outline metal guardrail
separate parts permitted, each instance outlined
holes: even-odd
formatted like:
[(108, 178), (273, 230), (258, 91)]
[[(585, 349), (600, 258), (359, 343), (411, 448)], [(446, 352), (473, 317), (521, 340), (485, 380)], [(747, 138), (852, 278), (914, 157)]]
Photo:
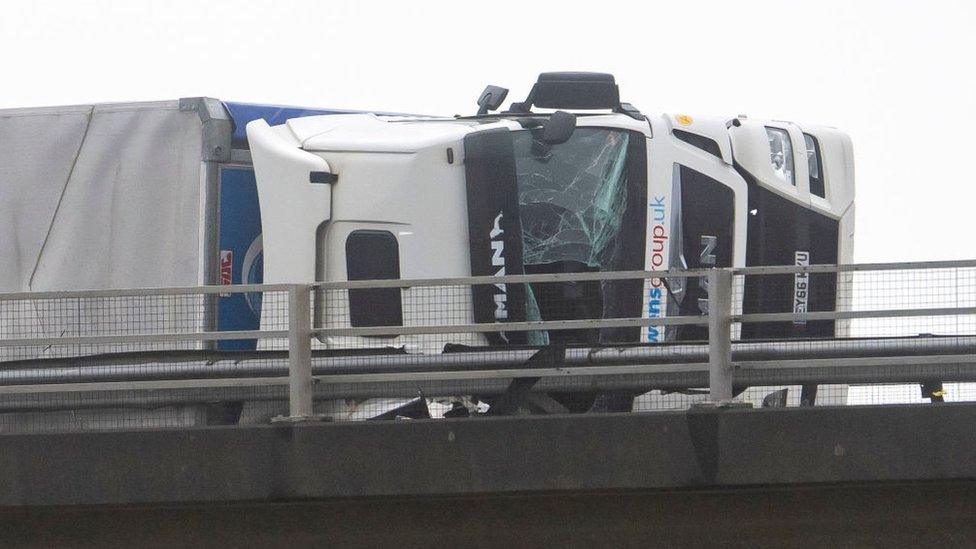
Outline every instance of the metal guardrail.
[[(43, 403), (46, 394), (63, 408), (93, 404), (113, 406), (144, 402), (171, 402), (162, 394), (180, 390), (177, 400), (197, 402), (226, 398), (287, 398), (291, 419), (313, 418), (316, 399), (431, 394), (438, 390), (459, 395), (477, 381), (483, 394), (503, 392), (513, 378), (539, 378), (538, 391), (707, 388), (713, 403), (731, 402), (738, 386), (816, 383), (881, 383), (938, 381), (976, 381), (976, 334), (956, 334), (943, 338), (846, 338), (824, 341), (797, 340), (765, 342), (735, 340), (736, 326), (746, 323), (976, 316), (976, 261), (945, 262), (662, 271), (521, 275), (413, 280), (356, 281), (290, 285), (262, 285), (11, 293), (0, 295), (0, 350), (79, 347), (72, 353), (9, 355), (0, 364), (0, 409), (30, 409), (31, 403)], [(405, 323), (401, 326), (313, 325), (313, 309), (324, 293), (383, 288), (420, 289), (468, 288), (481, 284), (533, 284), (692, 278), (708, 278), (708, 315), (643, 318), (600, 318), (496, 323), (463, 322)], [(833, 311), (741, 313), (742, 277), (809, 274), (889, 273), (893, 272), (963, 272), (962, 287), (956, 274), (954, 306), (872, 307), (856, 310), (848, 304)], [(474, 336), (496, 332), (544, 332), (566, 330), (680, 326), (707, 326), (708, 342), (649, 345), (571, 346), (557, 362), (540, 366), (529, 363), (540, 348), (478, 348), (478, 352), (419, 354), (361, 354), (365, 347), (384, 345), (368, 338), (420, 337), (462, 333)], [(215, 331), (205, 324), (217, 295), (264, 294), (266, 308), (278, 313), (260, 330)], [(110, 328), (104, 334), (86, 324), (80, 312), (72, 330), (24, 329), (16, 313), (29, 304), (77, 302), (78, 311), (95, 308)], [(244, 339), (279, 344), (254, 353), (228, 353), (206, 348), (208, 343)], [(324, 351), (320, 340), (357, 338), (357, 348), (345, 354)], [(112, 331), (114, 306), (121, 318), (135, 317), (150, 330), (128, 325)], [(168, 316), (168, 299), (178, 300), (180, 311), (192, 311), (174, 322)], [(146, 320), (139, 300), (150, 300), (161, 321)], [(437, 307), (470, 308), (469, 302), (448, 300)], [(172, 350), (174, 343), (191, 343), (190, 349)], [(113, 348), (106, 354), (91, 351), (100, 345)], [(854, 290), (841, 288), (847, 298), (853, 301)]]

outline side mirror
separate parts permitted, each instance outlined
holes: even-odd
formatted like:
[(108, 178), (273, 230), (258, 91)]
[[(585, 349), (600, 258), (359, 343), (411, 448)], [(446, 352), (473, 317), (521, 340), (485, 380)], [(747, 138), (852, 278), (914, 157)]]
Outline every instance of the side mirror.
[(477, 104), (479, 106), (478, 115), (483, 115), (491, 111), (497, 110), (501, 105), (508, 93), (508, 89), (492, 85), (488, 85), (479, 97)]
[(556, 111), (550, 115), (549, 119), (544, 123), (542, 139), (545, 143), (552, 145), (564, 143), (570, 139), (576, 127), (576, 116), (570, 113), (563, 111)]

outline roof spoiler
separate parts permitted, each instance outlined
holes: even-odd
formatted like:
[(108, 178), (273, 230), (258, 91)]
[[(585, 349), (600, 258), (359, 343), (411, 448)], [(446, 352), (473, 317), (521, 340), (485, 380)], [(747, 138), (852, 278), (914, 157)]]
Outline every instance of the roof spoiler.
[(618, 87), (612, 74), (584, 72), (550, 72), (540, 74), (530, 93), (524, 102), (511, 104), (510, 111), (517, 113), (530, 113), (532, 106), (549, 109), (577, 109), (588, 110), (607, 109), (630, 116), (641, 121), (645, 117), (630, 104), (620, 102)]

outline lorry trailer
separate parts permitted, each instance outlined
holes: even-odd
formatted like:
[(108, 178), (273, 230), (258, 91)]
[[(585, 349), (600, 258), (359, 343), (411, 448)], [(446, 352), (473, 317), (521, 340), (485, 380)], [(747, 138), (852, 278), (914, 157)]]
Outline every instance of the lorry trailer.
[[(261, 213), (244, 127), (248, 121), (259, 117), (277, 124), (293, 117), (345, 113), (340, 110), (316, 110), (227, 102), (209, 98), (185, 98), (181, 100), (0, 110), (0, 218), (4, 236), (0, 241), (0, 292), (167, 287), (262, 282)], [(238, 294), (219, 298), (204, 316), (173, 313), (168, 319), (113, 318), (91, 315), (82, 324), (67, 324), (50, 311), (35, 309), (4, 312), (8, 322), (0, 323), (0, 337), (17, 337), (32, 334), (76, 335), (113, 324), (127, 324), (130, 330), (154, 328), (145, 322), (169, 322), (189, 331), (258, 329), (260, 319), (258, 302)], [(253, 341), (223, 341), (222, 349), (253, 348)]]

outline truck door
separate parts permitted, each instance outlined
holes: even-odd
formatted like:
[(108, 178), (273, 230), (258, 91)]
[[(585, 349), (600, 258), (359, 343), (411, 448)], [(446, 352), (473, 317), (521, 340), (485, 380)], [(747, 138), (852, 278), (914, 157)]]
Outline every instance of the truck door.
[[(680, 269), (702, 269), (740, 266), (744, 264), (746, 183), (733, 168), (732, 150), (724, 120), (665, 115), (655, 121), (654, 138), (649, 141), (650, 186), (648, 196), (648, 242), (646, 268), (650, 270)], [(645, 302), (647, 317), (707, 315), (708, 289), (705, 278), (674, 278), (664, 281), (652, 280)], [(674, 340), (707, 340), (707, 327), (689, 326), (649, 327), (644, 340), (654, 342)]]

